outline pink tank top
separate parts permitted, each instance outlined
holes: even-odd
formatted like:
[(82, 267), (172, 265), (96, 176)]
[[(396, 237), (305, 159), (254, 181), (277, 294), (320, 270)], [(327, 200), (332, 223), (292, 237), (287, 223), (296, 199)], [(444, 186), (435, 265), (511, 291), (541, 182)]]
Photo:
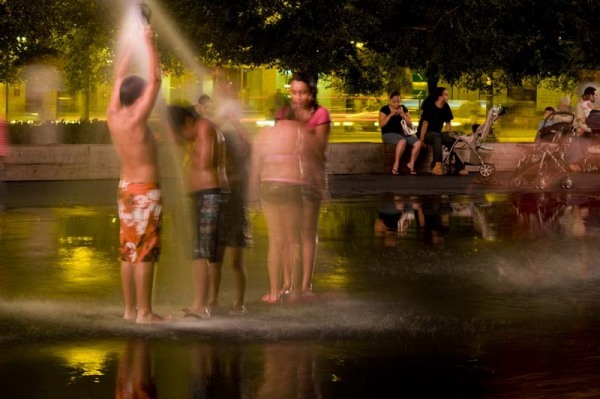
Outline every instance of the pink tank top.
[[(331, 121), (329, 112), (326, 107), (319, 106), (315, 111), (307, 122), (307, 126), (309, 130), (314, 130), (317, 126), (332, 122)], [(277, 120), (282, 120), (286, 119), (289, 107), (284, 107), (279, 110), (275, 118)]]

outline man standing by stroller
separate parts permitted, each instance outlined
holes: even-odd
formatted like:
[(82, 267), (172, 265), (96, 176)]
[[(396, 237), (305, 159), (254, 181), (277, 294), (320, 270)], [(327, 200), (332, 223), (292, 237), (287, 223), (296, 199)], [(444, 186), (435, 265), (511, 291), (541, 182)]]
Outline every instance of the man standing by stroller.
[[(451, 122), (453, 115), (448, 102), (448, 93), (445, 87), (437, 87), (433, 93), (422, 104), (422, 111), (418, 129), (421, 141), (432, 146), (433, 154), (433, 167), (431, 171), (433, 175), (443, 175), (442, 162), (443, 155), (442, 148), (442, 144), (449, 148), (457, 141), (448, 134), (451, 132)], [(455, 155), (455, 169), (459, 175), (468, 175), (468, 171), (464, 167), (462, 161)], [(442, 132), (444, 126), (446, 131)]]

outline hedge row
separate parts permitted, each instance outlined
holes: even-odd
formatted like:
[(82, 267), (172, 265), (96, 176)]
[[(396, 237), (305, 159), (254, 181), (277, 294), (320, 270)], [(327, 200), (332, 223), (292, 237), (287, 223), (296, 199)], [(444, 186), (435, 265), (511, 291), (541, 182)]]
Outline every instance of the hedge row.
[(63, 122), (65, 121), (53, 122), (48, 122), (41, 124), (33, 124), (25, 122), (14, 122), (9, 125), (9, 134), (11, 144), (35, 144), (49, 142), (47, 141), (68, 144), (110, 144), (111, 140), (106, 121), (92, 120), (94, 121)]

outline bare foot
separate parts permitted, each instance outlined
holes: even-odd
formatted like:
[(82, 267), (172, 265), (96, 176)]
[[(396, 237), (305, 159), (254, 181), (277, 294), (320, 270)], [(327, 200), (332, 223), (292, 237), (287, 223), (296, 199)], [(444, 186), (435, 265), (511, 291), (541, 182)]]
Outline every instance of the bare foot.
[(247, 308), (242, 304), (234, 304), (234, 305), (229, 311), (229, 315), (236, 316), (244, 315), (247, 314)]
[(135, 319), (136, 324), (157, 324), (164, 323), (170, 321), (170, 320), (162, 317), (154, 313), (151, 312), (145, 315), (138, 314), (136, 321)]
[(203, 319), (207, 319), (211, 317), (211, 312), (208, 307), (203, 307), (205, 308), (197, 309), (188, 309), (186, 308), (182, 309), (183, 316), (184, 320), (186, 318), (196, 319), (200, 320)]
[(130, 322), (135, 322), (137, 318), (137, 312), (133, 313), (125, 312), (125, 313), (123, 317), (124, 320)]
[(302, 302), (303, 302), (304, 299), (301, 293), (300, 295), (296, 290), (295, 292), (293, 291), (285, 298), (287, 303), (296, 304)]
[(279, 293), (280, 296), (286, 295), (290, 294), (290, 285), (284, 284), (280, 290)]
[(263, 295), (261, 299), (262, 302), (269, 304), (280, 304), (281, 302), (281, 300), (277, 295), (273, 296), (268, 293), (264, 295)]
[(303, 290), (302, 295), (303, 299), (308, 300), (316, 299), (316, 294), (312, 292), (312, 289), (310, 288), (306, 290)]

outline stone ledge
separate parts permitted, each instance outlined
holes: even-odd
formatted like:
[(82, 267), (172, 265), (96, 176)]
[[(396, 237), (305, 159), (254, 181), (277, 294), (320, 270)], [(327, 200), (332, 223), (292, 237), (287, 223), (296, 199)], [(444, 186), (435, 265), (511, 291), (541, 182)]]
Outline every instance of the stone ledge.
[[(112, 145), (108, 144), (80, 145), (64, 145), (58, 144), (38, 146), (30, 145), (13, 146), (11, 156), (7, 159), (8, 167), (3, 173), (3, 180), (10, 181), (63, 180), (118, 179), (120, 166), (118, 157)], [(393, 160), (394, 146), (381, 143), (331, 143), (328, 148), (328, 174), (373, 174), (390, 173)], [(533, 144), (501, 143), (493, 143), (494, 148), (490, 160), (498, 171), (514, 171), (522, 150)], [(176, 153), (170, 147), (166, 146), (160, 149), (161, 169), (165, 177), (175, 176), (179, 167)], [(418, 171), (428, 171), (431, 156), (430, 151), (419, 162)]]

